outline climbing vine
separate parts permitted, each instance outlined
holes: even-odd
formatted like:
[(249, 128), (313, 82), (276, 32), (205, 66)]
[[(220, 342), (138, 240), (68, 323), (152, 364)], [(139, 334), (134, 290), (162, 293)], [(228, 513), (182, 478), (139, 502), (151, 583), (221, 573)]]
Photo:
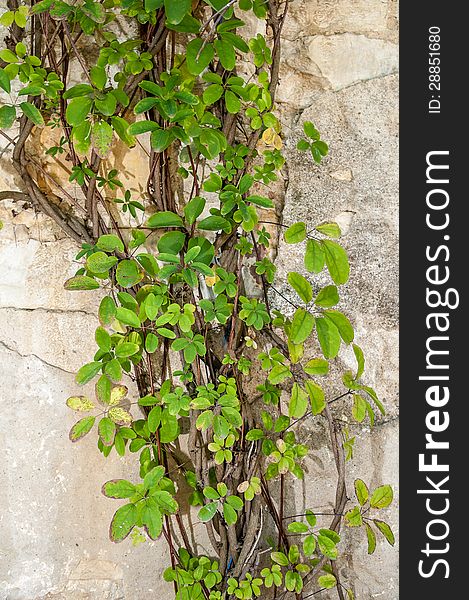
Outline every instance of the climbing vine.
[[(83, 415), (69, 431), (74, 443), (94, 430), (100, 453), (134, 456), (140, 469), (137, 481), (118, 479), (103, 483), (102, 494), (119, 502), (109, 527), (112, 542), (165, 539), (171, 559), (163, 578), (173, 586), (176, 600), (276, 597), (305, 598), (334, 587), (339, 597), (353, 599), (353, 582), (341, 582), (337, 568), (342, 526), (362, 529), (373, 554), (379, 535), (394, 545), (392, 529), (378, 516), (394, 499), (389, 484), (370, 490), (364, 481), (356, 479), (353, 493), (346, 489), (345, 466), (353, 451), (354, 438), (334, 413), (335, 402), (342, 399), (354, 421), (374, 423), (376, 412), (385, 413), (376, 392), (363, 382), (365, 360), (348, 317), (339, 310), (339, 290), (349, 279), (349, 264), (337, 223), (283, 223), (278, 206), (284, 164), (282, 134), (276, 106), (282, 31), (290, 2), (279, 0), (43, 0), (27, 4), (9, 0), (0, 21), (8, 30), (4, 48), (0, 50), (1, 132), (11, 146), (13, 162), (25, 192), (1, 192), (1, 197), (24, 197), (80, 244), (76, 274), (64, 283), (67, 291), (96, 290), (100, 298), (95, 356), (76, 373), (79, 387), (94, 382), (95, 394), (67, 398), (68, 408)], [(286, 498), (295, 480), (304, 479), (304, 459), (313, 451), (301, 440), (301, 422), (318, 419), (328, 430), (337, 482), (333, 511), (286, 515)], [(282, 235), (286, 244), (300, 245), (304, 253), (304, 271), (288, 273), (290, 313), (278, 310), (274, 254), (276, 238)], [(138, 149), (147, 189), (127, 189), (123, 171), (110, 160), (116, 146)], [(352, 346), (357, 368), (342, 374), (343, 392), (330, 399), (324, 390), (330, 367), (344, 346)], [(298, 147), (319, 164), (329, 149), (314, 124), (306, 121)], [(182, 506), (190, 505), (198, 521), (205, 524), (212, 551), (199, 555), (189, 536)], [(35, 152), (32, 139), (43, 128), (55, 134), (42, 162)], [(46, 168), (53, 160), (65, 165), (70, 180), (65, 184)], [(265, 31), (248, 38), (244, 18)]]

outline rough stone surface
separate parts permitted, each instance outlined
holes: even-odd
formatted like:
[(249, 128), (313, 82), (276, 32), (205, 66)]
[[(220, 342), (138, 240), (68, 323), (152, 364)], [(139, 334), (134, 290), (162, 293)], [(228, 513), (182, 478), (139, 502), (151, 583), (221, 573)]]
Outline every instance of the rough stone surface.
[[(92, 436), (73, 446), (67, 436), (74, 419), (63, 400), (77, 391), (73, 373), (94, 354), (93, 330), (98, 299), (95, 293), (64, 291), (62, 282), (73, 273), (76, 248), (52, 222), (35, 213), (27, 202), (0, 201), (0, 219), (5, 223), (0, 235), (0, 358), (2, 382), (0, 389), (1, 422), (0, 427), (1, 478), (0, 497), (0, 600), (142, 600), (156, 595), (162, 600), (173, 600), (172, 587), (162, 584), (162, 574), (169, 562), (164, 542), (147, 543), (134, 547), (130, 540), (115, 546), (108, 541), (108, 524), (118, 503), (101, 496), (101, 483), (114, 477), (137, 477), (134, 457), (121, 459), (114, 453), (106, 460), (99, 454)], [(350, 463), (348, 487), (351, 491), (354, 478), (361, 477), (373, 486), (388, 482), (398, 489), (398, 432), (397, 129), (397, 0), (294, 0), (284, 30), (284, 55), (278, 99), (285, 126), (285, 142), (289, 167), (289, 185), (283, 218), (286, 224), (302, 219), (310, 226), (334, 219), (340, 224), (353, 269), (340, 306), (350, 315), (367, 358), (367, 381), (377, 389), (388, 411), (371, 432), (367, 425), (349, 427), (356, 440), (354, 457)], [(354, 582), (357, 599), (398, 600), (398, 553), (381, 540), (374, 556), (368, 557), (363, 532), (349, 529), (343, 545), (347, 558), (340, 562), (341, 577)], [(314, 452), (307, 462), (307, 478), (288, 499), (288, 508), (299, 513), (308, 508), (331, 510), (335, 481), (323, 478), (333, 462), (321, 424), (303, 424), (302, 430)], [(305, 119), (315, 123), (330, 146), (330, 154), (318, 168), (310, 157), (295, 150)], [(302, 270), (301, 248), (279, 244), (277, 288), (293, 301), (284, 283), (287, 270)], [(0, 154), (0, 190), (20, 189), (7, 152)], [(112, 166), (126, 165), (126, 186), (137, 189), (146, 183), (130, 176), (141, 158), (134, 153), (130, 157), (112, 156)], [(205, 545), (204, 527), (190, 516), (190, 535), (198, 544)], [(341, 355), (341, 367), (354, 368), (354, 355), (349, 349)], [(398, 534), (397, 511), (394, 507), (385, 516)], [(350, 410), (345, 401), (336, 408), (345, 420)], [(288, 311), (288, 303), (273, 295), (273, 301)], [(333, 382), (325, 390), (332, 395), (341, 388)], [(337, 596), (332, 592), (323, 596), (328, 600)], [(315, 286), (326, 280), (318, 277)]]

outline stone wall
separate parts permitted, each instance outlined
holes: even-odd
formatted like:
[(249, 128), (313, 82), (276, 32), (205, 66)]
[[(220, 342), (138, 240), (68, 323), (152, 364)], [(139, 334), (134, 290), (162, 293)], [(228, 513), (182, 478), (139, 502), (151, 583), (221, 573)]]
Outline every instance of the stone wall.
[[(0, 443), (2, 482), (0, 489), (0, 600), (142, 600), (157, 594), (161, 600), (173, 598), (170, 587), (161, 585), (162, 572), (168, 562), (164, 543), (145, 543), (134, 548), (129, 540), (117, 546), (108, 542), (107, 527), (116, 504), (100, 495), (101, 484), (109, 478), (132, 476), (133, 458), (101, 457), (91, 436), (76, 446), (69, 444), (68, 431), (74, 420), (63, 400), (77, 391), (73, 374), (94, 352), (93, 332), (96, 325), (96, 296), (64, 292), (62, 282), (73, 272), (76, 249), (50, 222), (23, 203), (0, 202), (0, 219), (5, 223), (0, 235), (0, 320), (1, 408)], [(338, 220), (344, 233), (343, 241), (351, 256), (352, 273), (342, 305), (357, 327), (357, 340), (366, 352), (368, 377), (389, 410), (371, 432), (367, 426), (351, 428), (357, 439), (354, 457), (350, 464), (350, 482), (357, 475), (374, 485), (389, 481), (397, 492), (397, 384), (398, 380), (397, 245), (397, 6), (394, 0), (293, 0), (284, 32), (284, 53), (278, 102), (284, 118), (289, 180), (284, 216), (285, 223), (301, 219), (313, 225), (324, 220)], [(355, 571), (355, 589), (358, 600), (397, 600), (397, 550), (379, 542), (376, 554), (368, 558), (362, 532), (348, 531), (344, 548), (354, 552), (340, 564), (344, 580)], [(334, 481), (324, 483), (324, 470), (331, 468), (332, 454), (322, 442), (320, 430), (305, 427), (304, 432), (315, 451), (304, 486), (291, 501), (292, 509), (330, 507)], [(318, 169), (310, 158), (294, 150), (304, 120), (314, 121), (330, 145), (330, 155)], [(301, 257), (294, 247), (280, 245), (277, 263), (279, 289), (286, 270), (301, 269)], [(0, 190), (19, 188), (6, 149), (0, 150)], [(397, 533), (397, 510), (386, 515)], [(344, 354), (343, 362), (353, 364), (352, 356)], [(199, 526), (195, 522), (193, 534), (196, 539)], [(322, 597), (335, 598), (335, 592)]]

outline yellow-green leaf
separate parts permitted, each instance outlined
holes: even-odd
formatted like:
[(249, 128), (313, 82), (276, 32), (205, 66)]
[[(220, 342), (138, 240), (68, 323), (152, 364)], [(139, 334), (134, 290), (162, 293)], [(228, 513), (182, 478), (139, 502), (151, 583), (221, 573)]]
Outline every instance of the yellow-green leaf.
[(370, 502), (370, 507), (380, 509), (385, 508), (390, 505), (393, 499), (393, 491), (391, 485), (384, 485), (375, 489), (371, 497)]
[(86, 412), (91, 410), (95, 408), (94, 403), (90, 399), (85, 396), (74, 396), (68, 398), (66, 402), (67, 406), (71, 409), (78, 412)]
[(395, 543), (395, 538), (391, 528), (386, 522), (380, 520), (374, 519), (373, 521), (376, 526), (384, 536), (388, 543), (393, 546)]
[(131, 415), (128, 411), (121, 407), (115, 406), (109, 410), (109, 416), (112, 421), (118, 425), (127, 426), (131, 425), (133, 419)]
[(82, 419), (75, 424), (70, 431), (69, 437), (72, 442), (76, 442), (87, 434), (92, 428), (95, 422), (96, 417), (92, 416), (89, 416)]
[(294, 272), (289, 272), (287, 276), (288, 283), (292, 286), (302, 300), (307, 304), (312, 301), (313, 294), (311, 285), (305, 277), (298, 273)]
[(306, 381), (305, 386), (310, 398), (311, 404), (312, 413), (315, 415), (320, 414), (324, 409), (326, 405), (325, 400), (325, 396), (324, 392), (321, 387), (312, 381)]

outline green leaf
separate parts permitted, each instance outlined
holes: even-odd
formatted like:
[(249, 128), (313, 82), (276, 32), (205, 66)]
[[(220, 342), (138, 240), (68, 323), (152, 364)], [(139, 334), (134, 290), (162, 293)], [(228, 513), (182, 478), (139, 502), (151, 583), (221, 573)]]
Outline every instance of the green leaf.
[(199, 196), (197, 196), (190, 200), (184, 208), (184, 213), (186, 221), (190, 225), (194, 224), (196, 220), (202, 213), (205, 207), (206, 201), (205, 199)]
[(5, 48), (0, 51), (0, 59), (8, 63), (14, 63), (18, 62), (18, 57), (10, 50)]
[(178, 503), (168, 491), (164, 490), (157, 490), (151, 492), (151, 497), (157, 504), (160, 509), (166, 513), (173, 514), (178, 510)]
[(115, 131), (119, 137), (127, 146), (132, 147), (136, 145), (136, 141), (134, 137), (129, 133), (129, 124), (126, 120), (121, 117), (113, 115), (111, 119), (112, 125)]
[(366, 503), (369, 497), (369, 491), (367, 485), (360, 479), (356, 479), (354, 483), (355, 492), (359, 503), (362, 507)]
[(312, 122), (309, 121), (305, 121), (303, 125), (304, 133), (309, 137), (314, 140), (316, 140), (320, 139), (320, 135), (318, 131)]
[(212, 502), (208, 504), (207, 504), (200, 509), (198, 513), (198, 516), (201, 521), (205, 523), (209, 521), (213, 518), (217, 511), (218, 506), (218, 502)]
[(287, 429), (287, 428), (290, 424), (290, 419), (289, 417), (285, 415), (280, 415), (282, 416), (279, 416), (275, 423), (274, 430), (274, 432), (278, 433)]
[(312, 301), (313, 294), (311, 285), (305, 277), (298, 273), (294, 272), (289, 272), (287, 278), (288, 282), (293, 288), (297, 293), (302, 300), (307, 304)]
[(147, 420), (150, 433), (155, 433), (159, 426), (161, 422), (161, 418), (162, 410), (161, 406), (154, 406), (151, 410), (148, 416)]
[(192, 0), (164, 0), (165, 8), (165, 12), (168, 22), (175, 25), (179, 24), (190, 11), (191, 10)]
[(93, 148), (98, 156), (104, 159), (108, 157), (110, 151), (114, 136), (112, 127), (104, 120), (101, 120), (94, 123), (92, 127), (91, 140)]
[(16, 118), (16, 110), (14, 106), (6, 105), (0, 107), (0, 129), (7, 129), (11, 128)]
[(304, 259), (305, 268), (311, 273), (320, 273), (324, 267), (325, 263), (325, 255), (323, 247), (321, 243), (313, 239), (308, 239), (306, 247), (306, 251)]
[(315, 319), (309, 312), (301, 308), (298, 308), (295, 313), (291, 324), (289, 337), (294, 344), (301, 344), (309, 337), (315, 326)]
[(63, 94), (63, 98), (67, 100), (71, 99), (76, 97), (85, 96), (92, 92), (93, 92), (93, 87), (88, 84), (78, 84), (66, 90)]
[(97, 327), (95, 334), (95, 340), (98, 346), (102, 351), (108, 353), (111, 349), (111, 337), (109, 333), (102, 327)]
[(117, 236), (113, 234), (108, 234), (102, 235), (98, 238), (96, 245), (100, 250), (107, 252), (112, 252), (117, 251), (123, 253), (124, 251), (124, 245), (121, 239)]
[(163, 521), (161, 513), (157, 505), (153, 501), (150, 497), (147, 501), (146, 505), (143, 510), (142, 515), (142, 522), (148, 535), (152, 540), (156, 540), (160, 536), (162, 531)]
[(324, 409), (326, 405), (324, 392), (321, 387), (312, 381), (306, 381), (305, 386), (311, 401), (311, 407), (313, 415), (320, 414)]
[(262, 430), (260, 429), (251, 429), (246, 435), (246, 440), (249, 441), (255, 441), (264, 438), (264, 434)]
[(206, 105), (211, 105), (218, 101), (222, 96), (224, 92), (224, 87), (219, 84), (213, 84), (206, 88), (203, 94), (203, 100)]
[(95, 389), (97, 398), (100, 403), (106, 405), (110, 405), (111, 387), (111, 382), (108, 377), (103, 373), (99, 378), (95, 385)]
[(117, 281), (122, 287), (127, 288), (132, 287), (141, 281), (143, 277), (143, 273), (140, 270), (137, 263), (132, 260), (124, 260), (119, 262), (116, 269), (116, 277)]
[(308, 523), (311, 527), (315, 527), (315, 526), (317, 522), (317, 518), (315, 514), (310, 510), (306, 510), (305, 513), (306, 513), (305, 516)]
[(307, 140), (303, 139), (301, 139), (297, 142), (297, 146), (296, 146), (299, 151), (305, 151), (310, 149), (310, 144)]
[(346, 252), (344, 250), (340, 245), (335, 242), (328, 240), (323, 240), (322, 244), (324, 251), (326, 264), (332, 279), (337, 285), (344, 284), (348, 281), (350, 268)]
[(230, 526), (234, 525), (237, 521), (237, 514), (235, 510), (231, 505), (226, 502), (224, 503), (223, 504), (223, 515), (226, 522), (228, 526)]
[(122, 369), (120, 364), (117, 359), (113, 359), (107, 363), (105, 367), (105, 374), (114, 382), (119, 382), (122, 377)]
[(297, 576), (298, 574), (290, 570), (285, 573), (285, 588), (289, 591), (294, 591), (296, 587), (297, 583)]
[(225, 94), (225, 102), (227, 111), (231, 114), (237, 114), (241, 109), (241, 103), (239, 99), (232, 91), (228, 90)]
[(353, 341), (354, 337), (354, 331), (352, 326), (350, 322), (346, 316), (342, 313), (338, 311), (334, 310), (324, 310), (324, 315), (327, 319), (331, 320), (338, 330), (341, 337), (345, 344), (349, 344)]
[(318, 226), (317, 225), (315, 229), (319, 232), (328, 237), (335, 238), (339, 238), (341, 235), (341, 231), (339, 225), (333, 222), (331, 223), (326, 223)]
[(116, 316), (117, 320), (123, 324), (136, 328), (141, 328), (141, 323), (139, 318), (134, 311), (123, 307), (119, 307), (116, 312)]
[(306, 533), (310, 530), (306, 524), (299, 522), (293, 522), (288, 525), (288, 531), (292, 533), (299, 534)]
[(137, 507), (133, 504), (129, 503), (119, 508), (114, 515), (110, 527), (110, 540), (117, 543), (124, 540), (130, 533), (136, 524), (137, 518)]
[(222, 230), (231, 229), (231, 226), (228, 220), (220, 216), (212, 215), (202, 220), (197, 224), (197, 228), (201, 230), (216, 231)]
[(335, 358), (339, 352), (341, 341), (340, 335), (338, 330), (334, 323), (330, 320), (322, 317), (316, 319), (316, 326), (318, 338), (324, 357), (327, 359)]
[(216, 173), (211, 173), (204, 183), (203, 187), (205, 191), (210, 192), (216, 192), (221, 190), (223, 183), (221, 177)]
[(100, 421), (98, 426), (98, 430), (99, 436), (104, 445), (109, 446), (113, 444), (116, 428), (114, 423), (111, 419), (107, 417), (103, 417)]
[(326, 589), (330, 589), (336, 586), (337, 582), (336, 577), (332, 574), (327, 573), (329, 574), (323, 575), (318, 577), (318, 585), (322, 588)]
[(106, 70), (102, 67), (95, 65), (90, 70), (90, 78), (94, 86), (98, 88), (99, 90), (103, 90), (106, 85), (107, 81), (107, 77)]
[(101, 114), (107, 117), (112, 116), (116, 110), (117, 102), (115, 95), (111, 93), (107, 93), (103, 99), (95, 99), (94, 104), (96, 110)]
[(146, 11), (149, 12), (156, 10), (164, 5), (164, 0), (144, 0), (144, 6)]
[(69, 438), (72, 442), (76, 442), (90, 432), (95, 422), (96, 418), (95, 416), (89, 416), (82, 419), (75, 424), (70, 431)]
[(355, 508), (348, 510), (344, 516), (347, 526), (354, 527), (359, 527), (363, 525), (363, 520), (362, 515), (358, 506), (353, 507)]
[(309, 375), (327, 375), (329, 371), (329, 364), (327, 360), (319, 358), (313, 359), (307, 362), (304, 366), (304, 371)]
[(207, 429), (212, 425), (214, 416), (213, 417), (213, 412), (210, 410), (206, 410), (199, 415), (196, 421), (196, 428), (199, 430), (205, 431)]
[(368, 545), (368, 554), (373, 554), (376, 548), (376, 537), (374, 532), (371, 527), (368, 523), (365, 523)]
[(353, 345), (353, 350), (358, 364), (357, 371), (355, 378), (357, 380), (361, 377), (364, 371), (365, 366), (365, 362), (364, 355), (362, 349), (358, 346), (354, 344)]
[(384, 485), (375, 489), (371, 497), (370, 502), (370, 506), (373, 508), (381, 509), (385, 508), (390, 505), (393, 499), (393, 491), (391, 485)]
[(289, 404), (289, 416), (296, 418), (302, 418), (306, 412), (308, 406), (309, 400), (308, 394), (295, 382), (293, 385), (292, 390), (291, 396)]
[(145, 349), (147, 353), (151, 354), (155, 352), (158, 347), (158, 342), (159, 344), (158, 338), (155, 334), (150, 332), (151, 333), (148, 333), (145, 339)]
[(131, 124), (127, 130), (129, 135), (137, 135), (149, 132), (154, 131), (161, 127), (155, 122), (147, 120), (143, 120), (141, 121), (137, 121)]
[(98, 373), (102, 367), (102, 362), (92, 362), (87, 364), (86, 364), (80, 368), (75, 378), (77, 384), (84, 385), (93, 379)]
[(187, 64), (187, 68), (192, 75), (200, 75), (205, 70), (212, 60), (214, 56), (214, 46), (210, 43), (205, 44), (200, 38), (196, 38), (187, 44), (186, 50)]
[(393, 546), (395, 543), (395, 538), (391, 528), (386, 522), (380, 520), (374, 519), (373, 521), (376, 526), (384, 536), (388, 543)]
[(10, 93), (11, 92), (11, 88), (10, 79), (8, 75), (3, 68), (0, 68), (0, 86), (6, 93)]
[(136, 490), (136, 486), (130, 482), (126, 480), (122, 479), (115, 479), (104, 483), (101, 490), (103, 495), (109, 498), (120, 499), (130, 498), (135, 494)]
[(100, 284), (94, 279), (88, 276), (76, 276), (69, 279), (65, 282), (64, 287), (67, 290), (71, 291), (94, 290), (99, 288)]
[(282, 382), (286, 379), (292, 376), (292, 374), (288, 366), (281, 364), (277, 364), (272, 370), (269, 374), (268, 379), (274, 386)]
[(304, 539), (303, 544), (303, 550), (304, 554), (308, 557), (312, 555), (315, 551), (316, 547), (316, 539), (313, 535), (309, 535)]
[(145, 475), (144, 480), (144, 490), (146, 491), (156, 486), (161, 480), (165, 474), (165, 466), (160, 465), (153, 468)]
[(386, 414), (383, 404), (382, 404), (373, 388), (367, 386), (361, 385), (360, 389), (366, 392), (371, 398), (383, 416)]
[(178, 437), (179, 433), (179, 426), (177, 417), (170, 414), (168, 410), (163, 410), (161, 420), (160, 435), (160, 439), (161, 443), (170, 443), (174, 441)]
[(77, 126), (83, 123), (86, 119), (91, 110), (92, 104), (91, 98), (84, 96), (80, 96), (72, 99), (69, 103), (66, 110), (66, 119), (69, 124), (73, 126)]
[(173, 140), (174, 139), (172, 129), (155, 129), (151, 134), (151, 147), (158, 153), (162, 152), (168, 148)]
[(331, 538), (323, 534), (317, 535), (317, 540), (319, 548), (322, 554), (332, 560), (336, 559), (338, 555), (336, 544)]
[(353, 398), (352, 415), (355, 420), (360, 423), (365, 419), (367, 412), (367, 403), (363, 397), (358, 394), (353, 394)]
[(137, 353), (140, 349), (140, 345), (130, 342), (121, 342), (115, 349), (116, 356), (120, 358), (126, 358), (132, 356)]
[(210, 486), (206, 486), (203, 491), (203, 495), (208, 499), (213, 500), (217, 500), (221, 497), (217, 490)]
[(328, 285), (321, 289), (317, 296), (315, 300), (316, 305), (324, 308), (328, 308), (336, 305), (339, 301), (339, 296), (338, 291), (336, 286), (332, 285)]
[(110, 256), (104, 252), (99, 251), (90, 255), (87, 259), (86, 265), (88, 270), (92, 272), (92, 273), (101, 274), (107, 273), (118, 261), (117, 257), (113, 256)]
[(299, 222), (292, 225), (285, 231), (284, 237), (286, 243), (291, 244), (295, 244), (301, 242), (306, 239), (306, 224), (303, 222)]
[(41, 126), (39, 125), (44, 125), (44, 121), (42, 116), (39, 110), (34, 105), (29, 102), (20, 102), (20, 107), (25, 115), (36, 125)]
[(235, 50), (232, 44), (225, 39), (221, 38), (222, 39), (216, 39), (214, 42), (215, 49), (217, 54), (224, 69), (231, 72), (234, 68), (236, 63), (236, 55)]
[(98, 315), (101, 325), (105, 326), (109, 326), (114, 320), (116, 313), (116, 306), (112, 297), (106, 295), (101, 301), (98, 311)]
[(287, 567), (289, 565), (289, 561), (286, 555), (282, 552), (272, 552), (271, 554), (271, 558), (273, 562), (281, 566)]
[(175, 213), (170, 211), (160, 211), (151, 216), (148, 221), (147, 226), (151, 228), (178, 227), (183, 227), (184, 225), (183, 221), (181, 217)]

